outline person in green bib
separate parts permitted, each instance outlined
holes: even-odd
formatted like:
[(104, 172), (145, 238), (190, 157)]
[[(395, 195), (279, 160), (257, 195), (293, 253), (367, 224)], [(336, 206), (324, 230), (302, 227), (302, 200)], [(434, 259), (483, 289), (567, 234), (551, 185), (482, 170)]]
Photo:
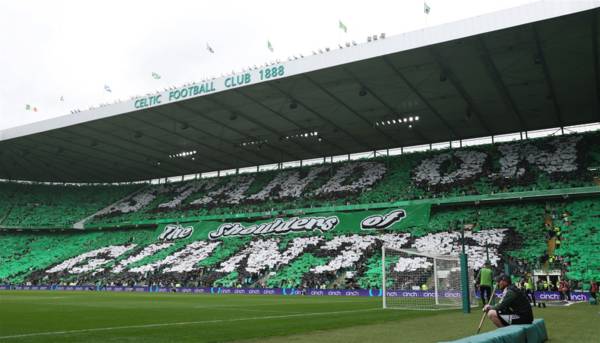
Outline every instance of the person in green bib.
[(533, 282), (530, 274), (526, 274), (525, 279), (525, 290), (526, 294), (530, 300), (533, 304), (534, 308), (536, 306), (536, 302), (535, 295), (533, 287)]
[(479, 288), (481, 300), (483, 301), (483, 305), (487, 304), (491, 296), (492, 286), (493, 272), (491, 268), (491, 264), (489, 260), (487, 260), (484, 265), (479, 271), (476, 278), (476, 287)]

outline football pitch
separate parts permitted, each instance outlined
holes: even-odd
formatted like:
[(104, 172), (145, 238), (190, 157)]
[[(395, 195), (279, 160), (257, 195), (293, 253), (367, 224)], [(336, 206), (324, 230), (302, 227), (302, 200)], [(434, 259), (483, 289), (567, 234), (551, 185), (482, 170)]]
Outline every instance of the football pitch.
[[(467, 315), (458, 310), (430, 311), (382, 310), (380, 298), (285, 296), (217, 295), (138, 293), (34, 291), (2, 291), (0, 295), (0, 342), (220, 342), (227, 341), (272, 342), (430, 342), (454, 339), (474, 334), (481, 315), (478, 309)], [(535, 318), (545, 318), (551, 342), (598, 342), (600, 333), (598, 327), (600, 307), (583, 303), (564, 307), (550, 307), (534, 310)], [(486, 323), (482, 331), (493, 330), (490, 323)]]

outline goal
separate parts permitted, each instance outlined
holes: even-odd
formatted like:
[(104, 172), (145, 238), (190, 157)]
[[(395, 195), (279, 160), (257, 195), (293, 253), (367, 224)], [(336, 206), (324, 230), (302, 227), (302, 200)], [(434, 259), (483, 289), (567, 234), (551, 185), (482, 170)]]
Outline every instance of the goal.
[[(459, 256), (436, 255), (419, 252), (407, 249), (398, 249), (382, 246), (382, 290), (383, 308), (410, 309), (428, 309), (463, 308), (463, 282), (461, 282), (461, 265)], [(470, 306), (475, 305), (474, 288), (470, 287)], [(473, 280), (472, 271), (467, 280)]]

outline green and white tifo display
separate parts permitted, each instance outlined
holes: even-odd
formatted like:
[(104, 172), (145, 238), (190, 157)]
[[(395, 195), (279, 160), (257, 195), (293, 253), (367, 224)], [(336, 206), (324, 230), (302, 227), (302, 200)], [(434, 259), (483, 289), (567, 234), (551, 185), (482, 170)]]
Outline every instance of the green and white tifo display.
[[(600, 261), (596, 256), (599, 237), (600, 208), (597, 167), (600, 163), (600, 134), (592, 133), (450, 150), (430, 151), (391, 157), (157, 185), (95, 186), (71, 186), (0, 183), (0, 281), (4, 284), (59, 285), (137, 285), (173, 287), (218, 287), (323, 289), (383, 289), (383, 275), (391, 275), (385, 283), (388, 292), (454, 291), (455, 268), (429, 259), (439, 257), (458, 258), (464, 242), (470, 272), (479, 269), (487, 259), (498, 272), (508, 267), (520, 274), (542, 268), (565, 270), (564, 277), (581, 283), (585, 290), (590, 280), (600, 277)], [(416, 253), (381, 265), (382, 246)], [(444, 305), (439, 292), (432, 293), (436, 305)]]

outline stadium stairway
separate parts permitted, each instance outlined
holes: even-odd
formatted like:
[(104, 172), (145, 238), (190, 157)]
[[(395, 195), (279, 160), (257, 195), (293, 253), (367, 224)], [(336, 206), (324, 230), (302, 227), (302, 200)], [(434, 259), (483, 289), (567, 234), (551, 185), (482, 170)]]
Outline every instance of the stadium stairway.
[(492, 331), (477, 335), (466, 337), (458, 340), (439, 343), (522, 343), (533, 343), (544, 342), (548, 340), (548, 336), (544, 320), (542, 319), (535, 319), (532, 324), (524, 325), (513, 325), (497, 329)]

